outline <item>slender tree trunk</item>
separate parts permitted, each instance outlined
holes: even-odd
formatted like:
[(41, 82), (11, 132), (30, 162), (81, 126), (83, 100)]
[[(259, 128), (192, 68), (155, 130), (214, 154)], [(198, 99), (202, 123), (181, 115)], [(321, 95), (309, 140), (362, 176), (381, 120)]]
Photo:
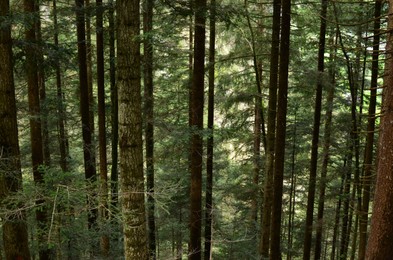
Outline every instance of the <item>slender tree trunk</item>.
[(281, 259), (281, 223), (282, 205), (283, 183), (284, 172), (285, 150), (286, 128), (287, 101), (288, 87), (289, 48), (290, 42), (290, 38), (291, 0), (282, 1), (281, 39), (280, 46), (280, 58), (278, 94), (277, 117), (277, 126), (275, 146), (274, 182), (273, 182), (274, 194), (272, 208), (271, 237), (270, 249), (271, 251), (270, 260), (277, 260)]
[(151, 36), (153, 28), (153, 10), (154, 0), (145, 0), (144, 5), (143, 20), (144, 18), (143, 27), (145, 36), (144, 39), (144, 84), (145, 92), (144, 90), (145, 104), (145, 136), (146, 158), (147, 191), (148, 196), (147, 200), (148, 220), (149, 250), (150, 259), (156, 259), (156, 240), (155, 215), (154, 180), (154, 119), (153, 74), (153, 37)]
[(292, 258), (293, 232), (293, 227), (295, 211), (296, 191), (296, 176), (295, 172), (296, 154), (296, 149), (297, 145), (296, 141), (297, 129), (297, 109), (296, 107), (294, 118), (294, 123), (293, 138), (291, 156), (291, 179), (290, 183), (291, 183), (290, 189), (289, 204), (288, 228), (287, 245), (288, 249), (287, 260), (291, 260)]
[[(336, 259), (337, 238), (339, 235), (340, 215), (341, 210), (342, 200), (341, 196), (340, 196), (336, 206), (335, 217), (334, 227), (332, 240), (331, 259), (332, 260)], [(340, 187), (339, 195), (343, 194), (345, 179), (344, 175), (343, 175)]]
[[(66, 112), (64, 104), (64, 99), (62, 87), (62, 81), (60, 63), (59, 58), (55, 62), (56, 85), (57, 95), (57, 114), (58, 118), (57, 122), (59, 131), (59, 135), (58, 140), (59, 138), (60, 158), (60, 165), (63, 172), (68, 171), (68, 139), (66, 131), (65, 123), (66, 119)], [(54, 44), (57, 49), (59, 45), (58, 27), (57, 10), (56, 0), (53, 0), (53, 12), (54, 34)]]
[[(0, 24), (4, 24), (0, 28), (0, 123), (0, 150), (2, 151), (0, 163), (0, 204), (12, 194), (22, 190), (22, 180), (20, 156), (18, 137), (17, 118), (15, 92), (13, 71), (12, 50), (11, 23), (8, 21), (10, 8), (9, 1), (0, 1)], [(15, 214), (10, 213), (8, 218), (2, 218), (3, 240), (5, 259), (30, 259), (26, 218), (25, 213), (16, 212)]]
[(203, 127), (204, 86), (204, 72), (205, 50), (205, 24), (206, 20), (205, 16), (206, 8), (206, 0), (195, 0), (195, 15), (194, 54), (194, 60), (192, 84), (191, 95), (191, 127), (192, 131), (191, 144), (191, 176), (190, 205), (190, 231), (189, 258), (193, 260), (201, 259), (201, 235), (202, 213), (202, 168), (203, 146), (203, 140), (201, 131)]
[(311, 155), (311, 159), (309, 181), (307, 206), (306, 221), (304, 241), (303, 254), (303, 260), (310, 260), (311, 246), (311, 241), (313, 226), (313, 218), (315, 197), (316, 181), (318, 158), (318, 149), (320, 126), (321, 109), (322, 99), (322, 88), (323, 80), (322, 76), (324, 71), (325, 40), (326, 32), (326, 20), (328, 0), (321, 0), (321, 9), (320, 14), (321, 18), (320, 23), (319, 46), (318, 57), (318, 72), (320, 75), (317, 85), (314, 112), (314, 121), (312, 139)]
[[(97, 85), (98, 107), (99, 148), (99, 159), (100, 181), (100, 206), (99, 208), (101, 221), (101, 225), (104, 225), (109, 215), (107, 210), (108, 206), (108, 194), (107, 153), (106, 129), (105, 90), (105, 78), (104, 55), (104, 43), (103, 10), (102, 0), (96, 0), (96, 39), (97, 71)], [(101, 253), (104, 257), (108, 257), (110, 247), (108, 234), (104, 232), (101, 237), (100, 245), (101, 249)]]
[(41, 22), (39, 2), (35, 3), (35, 11), (37, 18), (35, 21), (36, 38), (37, 46), (37, 74), (39, 89), (40, 100), (41, 118), (42, 129), (43, 147), (44, 164), (49, 167), (51, 163), (50, 145), (49, 127), (48, 123), (49, 111), (47, 102), (46, 97), (46, 90), (44, 64), (44, 57), (42, 49), (43, 41), (42, 43)]
[(211, 131), (207, 141), (207, 152), (206, 171), (207, 175), (206, 180), (206, 199), (205, 206), (206, 210), (205, 217), (205, 237), (204, 260), (210, 260), (212, 257), (212, 231), (213, 209), (213, 174), (214, 130), (214, 102), (215, 68), (215, 52), (216, 30), (216, 0), (210, 0), (210, 16), (209, 25), (210, 29), (209, 42), (209, 79), (208, 102), (208, 119), (207, 128)]
[[(326, 117), (324, 134), (323, 149), (320, 184), (318, 205), (317, 222), (316, 238), (315, 247), (315, 255), (314, 259), (316, 260), (321, 258), (322, 244), (322, 239), (324, 224), (324, 208), (325, 200), (326, 180), (328, 168), (329, 156), (331, 137), (332, 114), (333, 110), (333, 103), (335, 87), (333, 79), (333, 83), (328, 90), (326, 103), (327, 103)], [(334, 72), (328, 74), (330, 74), (332, 78), (334, 78)]]
[(118, 200), (118, 95), (116, 83), (115, 53), (115, 30), (114, 5), (113, 0), (109, 0), (109, 12), (108, 16), (109, 24), (109, 48), (110, 52), (109, 56), (110, 60), (110, 80), (111, 102), (111, 124), (112, 134), (111, 132), (112, 140), (111, 139), (112, 146), (111, 154), (112, 159), (111, 178), (111, 204), (114, 210), (117, 208)]
[[(377, 180), (373, 208), (373, 213), (370, 232), (370, 236), (368, 242), (365, 259), (375, 260), (378, 259), (389, 259), (393, 254), (393, 241), (392, 237), (393, 231), (393, 209), (392, 205), (393, 191), (393, 184), (391, 176), (393, 169), (391, 148), (393, 145), (393, 128), (392, 130), (393, 113), (391, 109), (393, 100), (391, 97), (393, 94), (393, 58), (392, 60), (393, 21), (389, 15), (387, 33), (387, 54), (385, 67), (385, 71), (383, 95), (381, 118), (380, 135), (378, 147), (378, 159)], [(388, 14), (393, 14), (393, 1), (389, 0), (389, 5)]]
[(273, 178), (274, 156), (276, 125), (277, 90), (278, 83), (279, 61), (280, 30), (281, 0), (274, 0), (273, 5), (273, 18), (271, 47), (270, 64), (269, 98), (268, 105), (267, 139), (266, 143), (267, 147), (265, 173), (264, 191), (263, 204), (262, 223), (261, 230), (262, 230), (259, 249), (260, 255), (265, 258), (269, 257), (270, 231), (273, 194)]
[(140, 0), (119, 0), (117, 3), (117, 65), (118, 72), (117, 77), (117, 81), (119, 88), (119, 136), (120, 158), (122, 212), (123, 210), (125, 259), (148, 259), (148, 252), (146, 223), (144, 185), (143, 161), (142, 124), (141, 77), (140, 42), (139, 38), (140, 32)]
[[(80, 101), (80, 106), (82, 126), (83, 146), (85, 177), (88, 182), (92, 182), (96, 181), (96, 171), (94, 153), (94, 148), (92, 142), (92, 134), (90, 121), (89, 106), (88, 84), (87, 77), (86, 51), (85, 28), (84, 0), (75, 0), (76, 6), (77, 29), (78, 51), (79, 73)], [(93, 205), (93, 199), (89, 195), (87, 201), (89, 209), (88, 222), (89, 228), (93, 228), (96, 224), (97, 216), (97, 209)]]
[(363, 166), (364, 174), (362, 186), (363, 186), (362, 205), (359, 222), (359, 245), (358, 260), (365, 260), (365, 255), (367, 240), (367, 236), (368, 216), (369, 206), (372, 175), (372, 170), (374, 138), (375, 124), (376, 103), (378, 82), (379, 51), (380, 37), (380, 21), (382, 2), (381, 0), (375, 0), (374, 21), (374, 33), (373, 42), (372, 65), (371, 72), (372, 70), (370, 89), (370, 97), (368, 113), (368, 119), (366, 141), (364, 160)]

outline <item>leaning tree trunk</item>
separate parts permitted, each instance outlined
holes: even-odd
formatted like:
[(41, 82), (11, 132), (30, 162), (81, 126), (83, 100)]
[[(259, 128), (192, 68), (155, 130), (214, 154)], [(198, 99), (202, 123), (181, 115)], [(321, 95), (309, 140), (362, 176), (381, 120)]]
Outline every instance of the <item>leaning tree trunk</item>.
[(285, 151), (286, 127), (287, 102), (288, 86), (289, 49), (290, 41), (290, 36), (291, 0), (287, 0), (282, 2), (282, 13), (280, 53), (280, 61), (278, 93), (277, 125), (275, 145), (275, 150), (274, 179), (273, 183), (274, 193), (272, 209), (271, 238), (270, 248), (271, 252), (270, 259), (275, 260), (281, 259), (281, 246), (280, 248), (281, 240), (281, 222), (282, 206), (283, 184), (284, 171)]
[[(0, 149), (2, 152), (0, 163), (0, 204), (11, 195), (22, 189), (22, 179), (19, 147), (18, 140), (17, 115), (13, 71), (12, 52), (11, 23), (7, 21), (9, 13), (9, 1), (0, 1), (0, 24), (4, 24), (0, 29), (0, 126)], [(4, 251), (6, 259), (30, 259), (30, 255), (28, 243), (28, 234), (25, 213), (20, 214), (17, 210), (15, 214), (10, 213), (15, 209), (10, 208), (10, 212), (8, 217), (2, 218), (3, 238)]]
[(120, 159), (122, 213), (124, 226), (124, 237), (125, 259), (148, 259), (147, 234), (146, 226), (143, 163), (142, 123), (141, 78), (140, 42), (139, 38), (140, 23), (139, 19), (140, 13), (140, 0), (118, 0), (117, 5), (117, 48), (118, 52), (117, 59), (117, 79), (119, 95), (119, 137)]
[[(387, 54), (385, 66), (384, 88), (383, 92), (382, 111), (379, 142), (378, 147), (378, 162), (376, 190), (375, 192), (373, 213), (369, 238), (366, 253), (366, 259), (375, 260), (389, 259), (393, 254), (393, 201), (393, 178), (390, 177), (393, 170), (393, 164), (391, 163), (393, 159), (393, 153), (390, 151), (393, 146), (393, 115), (393, 99), (391, 98), (393, 94), (393, 65), (392, 52), (393, 48), (392, 44), (393, 40), (393, 19), (389, 16), (388, 22), (387, 39)], [(390, 0), (388, 12), (389, 14), (393, 13), (393, 0)]]

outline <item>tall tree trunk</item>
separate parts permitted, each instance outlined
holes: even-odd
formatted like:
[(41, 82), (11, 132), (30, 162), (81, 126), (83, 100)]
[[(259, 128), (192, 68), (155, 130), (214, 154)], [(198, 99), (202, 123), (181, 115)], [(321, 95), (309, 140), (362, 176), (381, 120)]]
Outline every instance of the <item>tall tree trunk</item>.
[(271, 251), (270, 260), (277, 260), (281, 259), (281, 249), (280, 245), (281, 231), (281, 220), (282, 206), (283, 184), (284, 171), (285, 151), (286, 125), (288, 83), (289, 52), (290, 38), (291, 0), (282, 1), (281, 39), (280, 46), (280, 58), (279, 77), (278, 94), (277, 117), (277, 127), (275, 145), (275, 153), (274, 176), (273, 184), (274, 194), (272, 208), (271, 237), (270, 249)]
[[(102, 0), (96, 0), (96, 44), (97, 66), (97, 85), (98, 107), (98, 117), (99, 139), (99, 159), (100, 181), (100, 205), (99, 209), (100, 211), (101, 225), (105, 224), (109, 214), (107, 210), (108, 206), (108, 187), (107, 164), (107, 149), (106, 132), (105, 87), (105, 78), (104, 55), (104, 39), (103, 16), (104, 8), (103, 10)], [(101, 237), (100, 245), (101, 249), (101, 254), (105, 257), (107, 257), (109, 253), (109, 236), (105, 231)]]
[[(35, 49), (36, 41), (35, 19), (37, 19), (34, 13), (36, 9), (34, 0), (24, 0), (24, 8), (27, 18), (26, 23), (25, 38), (27, 43), (25, 51), (26, 53), (26, 67), (28, 91), (28, 98), (30, 117), (30, 135), (31, 141), (32, 161), (34, 182), (38, 185), (43, 184), (43, 172), (38, 168), (44, 164), (43, 147), (43, 142), (41, 128), (40, 100), (39, 95), (38, 73), (37, 66), (37, 58)], [(36, 218), (38, 225), (39, 232), (38, 236), (39, 254), (39, 259), (49, 259), (50, 255), (50, 251), (46, 246), (46, 240), (42, 231), (47, 223), (48, 218), (45, 203), (43, 199), (36, 200), (37, 207), (36, 212)]]
[(153, 10), (154, 0), (144, 0), (143, 24), (143, 28), (145, 36), (144, 39), (144, 89), (145, 105), (144, 109), (145, 115), (145, 136), (146, 158), (147, 193), (148, 195), (147, 201), (148, 219), (149, 251), (150, 259), (156, 259), (156, 240), (155, 215), (154, 174), (154, 119), (153, 74), (153, 39), (152, 35), (153, 25)]
[(140, 23), (139, 19), (140, 13), (140, 0), (119, 0), (117, 3), (117, 66), (118, 72), (117, 77), (117, 81), (119, 88), (119, 137), (120, 159), (122, 210), (124, 226), (124, 237), (125, 259), (148, 259), (148, 255), (144, 191), (143, 157), (142, 126), (141, 76), (140, 43), (139, 37)]
[(267, 144), (265, 174), (263, 205), (261, 230), (262, 230), (259, 249), (260, 255), (265, 258), (269, 257), (270, 230), (273, 195), (273, 179), (274, 157), (275, 138), (276, 128), (276, 118), (277, 96), (278, 77), (279, 69), (280, 22), (281, 10), (281, 0), (274, 0), (273, 5), (273, 18), (271, 47), (270, 62), (270, 74), (269, 89), (267, 133)]
[(206, 171), (206, 198), (205, 207), (206, 211), (205, 216), (205, 237), (204, 260), (210, 260), (212, 257), (212, 231), (213, 209), (213, 163), (214, 141), (214, 99), (215, 77), (215, 52), (216, 30), (216, 0), (210, 0), (210, 14), (209, 25), (210, 29), (209, 42), (209, 78), (208, 101), (208, 119), (207, 128), (211, 131), (207, 140), (207, 148)]
[[(59, 131), (59, 135), (58, 140), (59, 138), (60, 158), (60, 166), (63, 172), (68, 171), (68, 139), (66, 131), (65, 123), (66, 119), (66, 110), (64, 104), (64, 97), (62, 87), (62, 81), (60, 63), (59, 59), (56, 59), (55, 64), (56, 83), (57, 99), (57, 114), (58, 118), (57, 122)], [(54, 44), (57, 49), (59, 45), (59, 38), (58, 34), (59, 26), (58, 28), (57, 9), (56, 0), (53, 0), (53, 12), (54, 34)]]
[(40, 11), (39, 2), (35, 3), (35, 11), (37, 18), (35, 21), (36, 38), (37, 46), (37, 74), (39, 89), (40, 100), (41, 118), (42, 129), (43, 147), (44, 164), (49, 167), (51, 163), (50, 145), (49, 127), (48, 123), (49, 111), (47, 102), (46, 97), (46, 90), (44, 64), (44, 57), (42, 49), (43, 44), (42, 40), (41, 23)]
[(382, 2), (381, 0), (375, 0), (374, 21), (374, 29), (373, 46), (371, 76), (370, 93), (370, 97), (368, 113), (368, 119), (366, 141), (364, 160), (363, 166), (364, 174), (362, 186), (363, 186), (362, 205), (359, 222), (359, 245), (358, 260), (364, 260), (365, 256), (367, 240), (367, 236), (368, 216), (369, 206), (372, 175), (373, 150), (374, 142), (375, 120), (378, 81), (379, 52), (380, 36), (380, 21)]
[(206, 8), (206, 0), (195, 0), (194, 5), (195, 18), (194, 51), (194, 60), (191, 95), (191, 117), (190, 124), (192, 131), (191, 144), (190, 148), (191, 156), (191, 179), (190, 202), (190, 216), (189, 220), (190, 230), (189, 259), (201, 259), (201, 235), (202, 213), (202, 168), (203, 146), (203, 140), (201, 131), (203, 127), (204, 86), (204, 72), (205, 50), (205, 26), (206, 20), (205, 16)]
[(306, 218), (304, 242), (303, 253), (303, 260), (310, 260), (311, 246), (311, 241), (313, 226), (313, 218), (315, 197), (316, 181), (318, 158), (318, 149), (320, 126), (321, 109), (322, 99), (322, 90), (324, 67), (325, 44), (326, 28), (326, 20), (328, 0), (321, 0), (321, 9), (320, 14), (321, 18), (320, 23), (319, 44), (318, 59), (318, 68), (319, 77), (316, 90), (316, 94), (314, 112), (314, 121), (312, 137), (311, 156), (310, 170), (309, 181)]
[[(379, 259), (389, 259), (393, 254), (393, 241), (392, 237), (393, 231), (393, 209), (392, 205), (393, 191), (393, 179), (390, 177), (393, 170), (393, 163), (392, 165), (393, 155), (391, 148), (393, 145), (393, 126), (391, 122), (393, 121), (393, 110), (392, 112), (393, 100), (391, 97), (393, 94), (393, 61), (392, 57), (393, 27), (393, 20), (389, 15), (387, 33), (387, 48), (384, 83), (381, 117), (380, 135), (378, 147), (377, 180), (374, 201), (373, 213), (369, 238), (365, 258), (370, 260)], [(388, 14), (393, 13), (393, 1), (389, 0), (389, 5)]]
[[(0, 163), (0, 204), (14, 193), (22, 190), (22, 180), (20, 156), (18, 137), (17, 118), (15, 92), (13, 71), (12, 50), (11, 23), (8, 21), (10, 8), (9, 1), (0, 1), (0, 22), (3, 26), (0, 27), (0, 118), (0, 149), (2, 152)], [(3, 238), (4, 251), (6, 259), (30, 259), (30, 254), (29, 250), (26, 217), (23, 211), (21, 215), (17, 210), (14, 214), (10, 213), (8, 218), (2, 218)]]
[[(316, 260), (321, 258), (322, 244), (322, 239), (324, 224), (324, 208), (325, 200), (326, 180), (328, 168), (329, 156), (330, 145), (331, 139), (333, 103), (335, 88), (335, 81), (334, 83), (335, 73), (333, 68), (329, 74), (332, 80), (332, 84), (329, 89), (327, 94), (326, 103), (327, 108), (326, 113), (325, 125), (322, 157), (321, 176), (319, 192), (318, 208), (317, 217), (316, 237), (315, 248), (315, 255), (314, 259)], [(334, 57), (332, 57), (330, 61), (334, 62)], [(336, 56), (334, 54), (330, 56)]]
[(118, 95), (116, 83), (115, 46), (115, 21), (114, 12), (115, 8), (114, 5), (113, 0), (109, 0), (109, 12), (108, 16), (109, 28), (109, 48), (110, 52), (109, 56), (110, 60), (110, 80), (111, 102), (111, 134), (112, 138), (111, 142), (112, 146), (111, 155), (112, 159), (111, 176), (111, 204), (114, 210), (117, 208), (118, 200)]
[[(87, 76), (86, 51), (85, 28), (84, 0), (75, 0), (76, 6), (78, 52), (79, 74), (80, 100), (80, 108), (82, 123), (83, 147), (85, 177), (88, 182), (92, 182), (96, 181), (96, 165), (94, 155), (94, 148), (92, 142), (92, 134), (90, 122), (89, 105), (88, 85)], [(93, 228), (96, 224), (97, 216), (97, 209), (93, 205), (93, 199), (89, 195), (87, 201), (89, 209), (88, 220), (89, 228)]]

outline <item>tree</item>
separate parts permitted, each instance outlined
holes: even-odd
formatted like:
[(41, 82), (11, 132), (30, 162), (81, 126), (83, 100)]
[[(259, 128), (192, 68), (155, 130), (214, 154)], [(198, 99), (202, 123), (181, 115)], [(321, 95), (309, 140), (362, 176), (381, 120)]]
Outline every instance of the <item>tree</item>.
[(209, 79), (208, 102), (208, 119), (207, 128), (211, 131), (207, 141), (206, 177), (206, 197), (205, 210), (206, 208), (205, 217), (205, 238), (204, 259), (207, 260), (211, 259), (212, 255), (212, 231), (213, 209), (213, 169), (214, 135), (214, 96), (215, 74), (215, 48), (216, 36), (216, 0), (211, 0), (210, 4), (210, 8), (209, 27), (210, 31), (209, 40)]
[(313, 216), (315, 195), (316, 177), (317, 173), (318, 155), (319, 132), (320, 128), (320, 123), (322, 100), (322, 77), (324, 70), (325, 41), (326, 29), (326, 20), (327, 8), (328, 0), (322, 0), (322, 5), (320, 14), (321, 18), (319, 40), (318, 63), (318, 73), (321, 74), (317, 84), (315, 101), (314, 114), (314, 120), (311, 155), (310, 172), (308, 194), (305, 234), (304, 241), (304, 248), (303, 259), (306, 260), (310, 259), (311, 247), (311, 243), (313, 220)]
[[(106, 131), (105, 86), (105, 78), (104, 55), (104, 37), (103, 16), (104, 8), (103, 10), (102, 0), (96, 0), (96, 40), (97, 68), (97, 85), (98, 107), (98, 116), (99, 138), (99, 160), (100, 182), (100, 212), (102, 225), (108, 217), (108, 213), (107, 209), (108, 203), (108, 185), (107, 162), (107, 150)], [(101, 249), (102, 255), (107, 256), (109, 253), (109, 239), (108, 234), (104, 233), (101, 237)]]
[[(83, 152), (85, 176), (87, 183), (95, 182), (97, 178), (96, 173), (96, 166), (94, 154), (94, 147), (92, 141), (92, 133), (89, 109), (88, 78), (87, 67), (86, 44), (85, 18), (84, 7), (84, 0), (75, 0), (76, 8), (76, 14), (78, 50), (79, 80), (80, 104), (80, 109), (82, 126), (83, 148)], [(93, 194), (88, 194), (87, 198), (88, 214), (88, 225), (89, 229), (95, 229), (97, 222), (97, 210), (94, 206), (94, 200), (92, 196), (95, 192), (93, 190)]]
[(274, 152), (276, 127), (277, 96), (279, 65), (280, 32), (281, 0), (274, 0), (273, 5), (273, 14), (272, 35), (271, 44), (270, 67), (268, 112), (267, 119), (266, 157), (265, 174), (262, 219), (261, 230), (261, 237), (260, 241), (259, 252), (262, 257), (269, 257), (269, 254), (271, 215), (273, 192), (272, 185), (273, 187)]
[(153, 12), (154, 0), (145, 0), (144, 3), (143, 21), (144, 39), (144, 85), (145, 89), (144, 93), (145, 101), (145, 105), (144, 109), (145, 113), (145, 130), (146, 168), (147, 184), (146, 182), (148, 196), (147, 200), (148, 206), (148, 223), (149, 245), (149, 254), (151, 259), (156, 259), (156, 244), (155, 211), (154, 184), (154, 99), (153, 92), (154, 88), (153, 81), (153, 39), (152, 35), (153, 25)]
[[(390, 16), (388, 20), (387, 41), (387, 47), (383, 95), (380, 132), (378, 147), (377, 180), (374, 200), (373, 213), (371, 221), (370, 237), (369, 238), (366, 253), (366, 259), (374, 260), (375, 259), (387, 259), (393, 255), (393, 238), (392, 240), (393, 228), (392, 222), (393, 216), (393, 179), (391, 179), (393, 154), (391, 152), (391, 148), (393, 144), (393, 126), (391, 123), (393, 120), (393, 100), (391, 97), (393, 94), (393, 64), (392, 53), (393, 47), (392, 43), (393, 39), (393, 21)], [(393, 1), (389, 1), (389, 7), (388, 12), (390, 15), (393, 11)]]
[(281, 31), (279, 73), (277, 116), (277, 124), (275, 146), (274, 178), (273, 183), (274, 192), (272, 208), (271, 237), (270, 249), (271, 251), (270, 259), (275, 260), (281, 259), (281, 249), (280, 247), (281, 231), (282, 197), (283, 193), (283, 183), (284, 167), (285, 151), (286, 129), (287, 100), (288, 88), (288, 78), (289, 56), (290, 36), (291, 0), (282, 2), (282, 10)]
[(201, 259), (201, 235), (202, 213), (202, 168), (203, 146), (203, 140), (202, 136), (203, 122), (204, 90), (204, 72), (205, 50), (205, 24), (206, 20), (205, 16), (206, 6), (206, 0), (196, 0), (194, 3), (195, 20), (194, 35), (194, 61), (190, 105), (191, 118), (190, 123), (192, 133), (191, 140), (190, 154), (191, 178), (190, 203), (190, 240), (189, 249), (190, 259)]
[[(0, 148), (2, 152), (0, 159), (0, 202), (2, 203), (15, 193), (22, 190), (22, 179), (20, 157), (20, 153), (18, 141), (18, 134), (16, 108), (15, 91), (13, 69), (12, 52), (11, 23), (6, 19), (9, 19), (9, 1), (1, 1), (0, 6), (0, 34), (0, 70)], [(11, 212), (2, 217), (3, 239), (4, 251), (6, 259), (30, 259), (26, 218), (25, 211), (20, 214), (17, 211), (12, 213), (14, 209), (10, 208)]]
[(142, 127), (142, 120), (140, 70), (141, 61), (139, 32), (140, 24), (139, 18), (140, 12), (140, 0), (121, 0), (117, 2), (117, 48), (118, 52), (117, 59), (117, 78), (119, 101), (119, 138), (120, 158), (121, 190), (122, 211), (124, 227), (124, 237), (125, 259), (148, 259), (144, 191), (143, 158)]
[(382, 1), (376, 0), (374, 8), (374, 29), (373, 46), (372, 61), (370, 91), (370, 100), (368, 112), (368, 118), (366, 142), (363, 167), (364, 171), (363, 184), (363, 190), (360, 216), (359, 223), (359, 248), (358, 259), (363, 260), (365, 256), (367, 240), (368, 215), (370, 198), (372, 171), (373, 167), (372, 164), (373, 160), (374, 138), (376, 115), (376, 108), (378, 80), (379, 62), (380, 27), (380, 21)]

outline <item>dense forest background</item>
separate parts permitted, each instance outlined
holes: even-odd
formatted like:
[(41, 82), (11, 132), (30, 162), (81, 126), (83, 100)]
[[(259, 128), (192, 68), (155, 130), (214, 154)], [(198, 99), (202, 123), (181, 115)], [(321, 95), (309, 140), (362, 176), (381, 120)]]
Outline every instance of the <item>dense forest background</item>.
[[(98, 0), (94, 2), (87, 0), (0, 0), (0, 201), (1, 230), (0, 259), (186, 259), (371, 259), (389, 259), (393, 254), (393, 241), (383, 224), (392, 226), (391, 177), (392, 144), (390, 110), (393, 67), (390, 63), (391, 5), (382, 0), (324, 0), (318, 1), (290, 0), (175, 0)], [(378, 203), (374, 203), (377, 172), (380, 180)], [(370, 225), (373, 205), (377, 219)], [(375, 227), (369, 240), (370, 226)]]

